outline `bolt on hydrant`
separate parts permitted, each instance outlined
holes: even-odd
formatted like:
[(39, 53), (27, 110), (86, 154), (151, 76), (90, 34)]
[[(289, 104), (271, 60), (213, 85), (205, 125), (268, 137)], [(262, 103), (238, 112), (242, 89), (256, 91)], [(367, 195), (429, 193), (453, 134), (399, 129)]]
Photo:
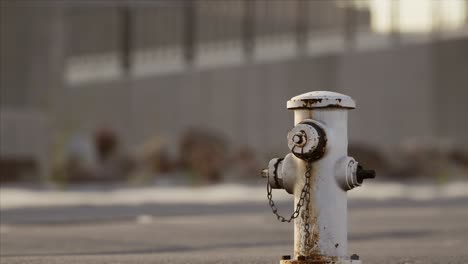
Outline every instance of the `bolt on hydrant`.
[[(281, 222), (290, 222), (294, 220), (294, 254), (293, 258), (287, 255), (282, 257), (281, 264), (338, 263), (360, 264), (359, 256), (355, 255), (349, 257), (347, 251), (347, 191), (361, 185), (366, 178), (375, 178), (375, 172), (371, 170), (366, 170), (356, 161), (347, 155), (348, 140), (347, 135), (347, 118), (348, 110), (355, 108), (355, 102), (351, 97), (338, 93), (323, 91), (314, 91), (294, 97), (287, 103), (287, 108), (294, 110), (294, 122), (295, 126), (287, 135), (287, 143), (291, 152), (283, 158), (276, 158), (269, 161), (268, 169), (262, 170), (262, 176), (267, 178), (267, 196), (273, 212)], [(272, 197), (272, 189), (284, 189), (289, 193), (294, 195), (295, 208), (291, 216), (285, 217), (280, 215)]]

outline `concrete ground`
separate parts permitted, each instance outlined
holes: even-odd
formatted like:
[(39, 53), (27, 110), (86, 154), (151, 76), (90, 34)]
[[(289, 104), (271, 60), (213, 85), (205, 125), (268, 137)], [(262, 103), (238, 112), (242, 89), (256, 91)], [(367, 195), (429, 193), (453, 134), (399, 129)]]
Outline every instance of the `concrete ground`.
[[(277, 222), (266, 203), (252, 203), (240, 202), (227, 205), (217, 204), (149, 204), (134, 206), (92, 206), (21, 208), (2, 209), (0, 219), (0, 263), (212, 263), (277, 263), (281, 255), (292, 254), (292, 225)], [(468, 199), (439, 199), (419, 201), (401, 199), (381, 201), (363, 200), (351, 200), (349, 206), (349, 254), (358, 253), (364, 263), (468, 263)], [(282, 202), (281, 209), (286, 211), (291, 209), (289, 203)]]

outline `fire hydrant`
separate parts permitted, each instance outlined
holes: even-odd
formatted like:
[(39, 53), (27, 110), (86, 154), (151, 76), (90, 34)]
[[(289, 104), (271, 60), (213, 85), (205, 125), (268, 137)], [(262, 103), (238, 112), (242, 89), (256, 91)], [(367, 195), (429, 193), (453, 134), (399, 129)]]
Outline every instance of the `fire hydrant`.
[[(339, 93), (324, 91), (314, 91), (294, 97), (287, 102), (287, 108), (294, 110), (294, 122), (295, 126), (287, 135), (288, 146), (291, 152), (283, 158), (277, 158), (270, 160), (268, 168), (262, 171), (262, 176), (268, 179), (267, 184), (268, 199), (273, 212), (281, 222), (290, 222), (294, 220), (294, 257), (286, 255), (282, 257), (281, 264), (294, 263), (300, 264), (319, 263), (345, 263), (360, 264), (359, 256), (355, 255), (349, 257), (347, 251), (347, 191), (361, 185), (366, 178), (375, 178), (375, 170), (366, 170), (354, 159), (347, 155), (348, 140), (347, 133), (347, 118), (348, 110), (355, 108), (355, 101), (350, 97)], [(287, 217), (281, 216), (272, 198), (272, 189), (284, 189), (289, 193), (294, 195), (295, 208), (292, 214)]]

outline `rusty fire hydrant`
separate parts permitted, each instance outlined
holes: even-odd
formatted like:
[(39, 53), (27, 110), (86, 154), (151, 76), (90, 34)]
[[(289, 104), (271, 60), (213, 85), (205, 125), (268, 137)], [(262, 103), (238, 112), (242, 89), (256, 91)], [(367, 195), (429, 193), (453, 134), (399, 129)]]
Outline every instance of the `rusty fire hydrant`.
[[(288, 148), (292, 151), (283, 158), (277, 158), (270, 160), (268, 168), (262, 171), (262, 176), (268, 179), (267, 186), (269, 202), (273, 212), (281, 222), (289, 222), (294, 220), (294, 257), (282, 256), (281, 264), (294, 263), (300, 264), (319, 263), (348, 263), (357, 264), (361, 263), (357, 255), (348, 256), (347, 247), (347, 191), (361, 185), (366, 178), (375, 178), (375, 172), (371, 170), (365, 170), (351, 157), (347, 156), (348, 139), (347, 134), (347, 118), (348, 110), (355, 108), (355, 102), (351, 97), (338, 93), (323, 91), (314, 91), (294, 97), (287, 103), (287, 108), (294, 110), (294, 120), (295, 126), (287, 135)], [(280, 215), (272, 198), (272, 189), (284, 189), (289, 193), (294, 195), (295, 208), (291, 216), (285, 217)]]

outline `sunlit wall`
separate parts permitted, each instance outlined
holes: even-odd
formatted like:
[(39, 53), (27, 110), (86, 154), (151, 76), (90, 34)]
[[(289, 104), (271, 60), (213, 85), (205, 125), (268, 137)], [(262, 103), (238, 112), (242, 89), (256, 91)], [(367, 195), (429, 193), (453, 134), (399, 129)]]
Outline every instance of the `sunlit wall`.
[(369, 2), (371, 13), (371, 24), (374, 31), (381, 33), (387, 33), (393, 31), (398, 31), (404, 33), (422, 33), (429, 32), (433, 30), (449, 30), (458, 28), (466, 23), (467, 19), (467, 1), (465, 0), (372, 0)]

